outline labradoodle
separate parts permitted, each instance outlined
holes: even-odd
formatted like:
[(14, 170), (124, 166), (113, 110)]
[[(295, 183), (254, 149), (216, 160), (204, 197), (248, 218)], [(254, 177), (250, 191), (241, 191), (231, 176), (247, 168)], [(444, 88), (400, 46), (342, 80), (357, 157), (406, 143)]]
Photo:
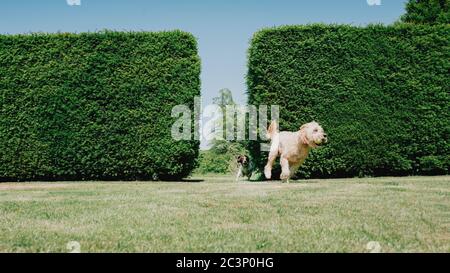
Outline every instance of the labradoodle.
[(297, 170), (307, 157), (311, 149), (315, 148), (327, 142), (327, 136), (322, 127), (315, 121), (302, 125), (298, 132), (278, 131), (278, 126), (276, 121), (272, 121), (267, 132), (267, 136), (271, 141), (271, 146), (268, 161), (265, 167), (264, 172), (266, 178), (271, 180), (272, 167), (277, 157), (280, 156), (280, 163), (282, 168), (282, 172), (280, 178), (287, 181), (289, 184), (289, 179)]

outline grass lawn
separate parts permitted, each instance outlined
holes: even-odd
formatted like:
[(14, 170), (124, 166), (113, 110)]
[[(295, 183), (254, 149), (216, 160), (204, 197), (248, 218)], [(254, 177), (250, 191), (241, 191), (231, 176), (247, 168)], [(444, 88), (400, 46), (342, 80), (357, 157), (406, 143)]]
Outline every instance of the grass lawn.
[(0, 252), (67, 252), (67, 242), (78, 241), (82, 252), (368, 252), (366, 247), (369, 241), (378, 241), (382, 252), (450, 252), (450, 176), (436, 177), (374, 178), (296, 181), (290, 184), (275, 182), (263, 183), (233, 182), (233, 178), (222, 176), (205, 176), (191, 182), (100, 182), (0, 183)]

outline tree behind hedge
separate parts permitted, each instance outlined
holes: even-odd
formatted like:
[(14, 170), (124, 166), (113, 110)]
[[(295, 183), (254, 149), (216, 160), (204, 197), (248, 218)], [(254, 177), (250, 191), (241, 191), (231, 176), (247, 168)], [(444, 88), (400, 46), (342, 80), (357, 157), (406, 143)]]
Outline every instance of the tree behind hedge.
[(450, 5), (450, 0), (409, 0), (406, 5), (406, 14), (401, 17), (402, 21), (407, 23), (430, 24), (450, 24), (450, 13), (449, 9)]
[(227, 174), (235, 172), (237, 168), (236, 158), (240, 155), (246, 155), (248, 154), (243, 143), (235, 140), (227, 140), (224, 135), (226, 130), (225, 128), (226, 124), (233, 126), (233, 123), (236, 124), (236, 116), (234, 116), (234, 120), (230, 120), (226, 119), (226, 106), (238, 106), (234, 101), (231, 90), (225, 88), (220, 90), (218, 96), (213, 98), (213, 103), (219, 107), (223, 114), (216, 123), (221, 125), (223, 131), (214, 133), (219, 135), (219, 138), (215, 138), (208, 143), (210, 149), (200, 152), (199, 162), (199, 166), (195, 171), (201, 174), (216, 173), (223, 174)]

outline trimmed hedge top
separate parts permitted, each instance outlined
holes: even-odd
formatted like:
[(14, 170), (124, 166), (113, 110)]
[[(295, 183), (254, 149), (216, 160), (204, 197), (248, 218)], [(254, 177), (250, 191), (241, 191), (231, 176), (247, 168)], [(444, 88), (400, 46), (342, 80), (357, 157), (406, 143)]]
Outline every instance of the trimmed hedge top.
[[(448, 174), (450, 163), (450, 94), (449, 90), (450, 48), (450, 26), (403, 25), (389, 26), (374, 25), (366, 27), (311, 25), (307, 26), (288, 26), (262, 30), (254, 35), (249, 53), (248, 88), (249, 104), (281, 105), (281, 117), (280, 126), (282, 130), (297, 130), (301, 124), (314, 120), (320, 122), (329, 135), (330, 144), (314, 151), (300, 171), (301, 177), (337, 177), (375, 175), (440, 174)], [(259, 143), (252, 141), (249, 145), (253, 158), (259, 158), (258, 165), (262, 168), (267, 157), (260, 157)]]
[(200, 95), (200, 62), (195, 38), (190, 34), (180, 31), (152, 33), (148, 32), (106, 32), (97, 33), (67, 34), (0, 35), (0, 180), (71, 179), (148, 179), (158, 177), (164, 179), (178, 179), (187, 176), (195, 166), (199, 147), (199, 141), (174, 141), (171, 137), (171, 127), (174, 120), (171, 116), (172, 107), (179, 104), (186, 104), (193, 108), (194, 96)]

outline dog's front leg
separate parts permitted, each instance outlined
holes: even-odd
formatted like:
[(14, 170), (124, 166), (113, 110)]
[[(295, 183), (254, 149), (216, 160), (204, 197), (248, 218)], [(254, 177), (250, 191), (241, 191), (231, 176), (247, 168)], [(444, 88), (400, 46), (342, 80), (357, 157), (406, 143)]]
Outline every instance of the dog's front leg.
[(281, 181), (282, 180), (286, 180), (288, 184), (289, 183), (290, 173), (289, 161), (284, 157), (282, 156), (280, 159), (280, 163), (282, 168), (282, 172), (280, 176)]
[(242, 175), (242, 165), (240, 165), (238, 169), (238, 171), (236, 177), (236, 181), (237, 183), (239, 179)]

